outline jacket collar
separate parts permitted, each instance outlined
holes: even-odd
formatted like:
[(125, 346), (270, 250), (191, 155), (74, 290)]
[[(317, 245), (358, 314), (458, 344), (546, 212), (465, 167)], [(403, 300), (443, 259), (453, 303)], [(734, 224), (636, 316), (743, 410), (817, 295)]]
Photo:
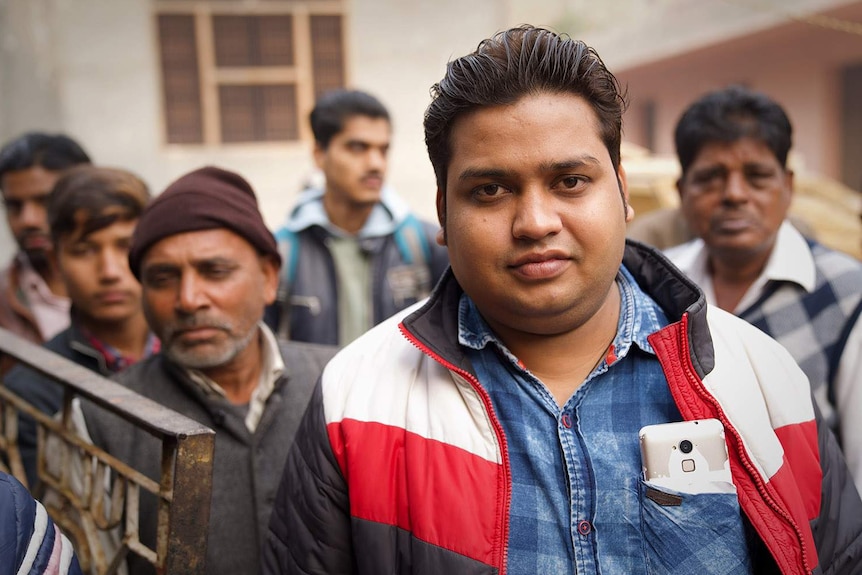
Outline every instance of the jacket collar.
[[(688, 339), (693, 361), (707, 374), (714, 365), (714, 353), (706, 316), (707, 304), (703, 292), (662, 254), (655, 249), (635, 241), (627, 240), (623, 262), (638, 284), (662, 308), (670, 322), (678, 322), (687, 314)], [(402, 329), (409, 338), (432, 354), (460, 369), (471, 371), (465, 354), (458, 342), (458, 306), (463, 290), (449, 267), (425, 304), (402, 321)]]
[[(410, 213), (409, 207), (404, 200), (399, 197), (391, 187), (384, 185), (380, 201), (373, 208), (363, 227), (356, 235), (360, 239), (381, 237), (391, 235)], [(295, 205), (283, 227), (293, 232), (298, 232), (313, 226), (318, 226), (326, 230), (333, 235), (347, 235), (343, 231), (331, 224), (323, 206), (323, 200), (324, 190), (320, 188), (313, 188), (302, 191)]]

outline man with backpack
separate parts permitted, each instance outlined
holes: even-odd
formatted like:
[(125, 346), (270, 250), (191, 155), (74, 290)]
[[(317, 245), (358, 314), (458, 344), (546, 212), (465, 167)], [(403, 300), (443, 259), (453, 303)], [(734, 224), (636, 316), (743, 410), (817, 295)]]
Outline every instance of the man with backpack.
[(433, 241), (438, 227), (419, 220), (384, 181), (391, 136), (391, 121), (387, 110), (375, 97), (360, 91), (337, 90), (323, 95), (311, 112), (310, 120), (315, 139), (314, 158), (325, 179), (323, 186), (306, 189), (276, 235), (283, 260), (278, 300), (268, 313), (268, 321), (279, 336), (300, 341), (343, 346), (386, 318), (427, 296), (448, 265), (447, 251)]

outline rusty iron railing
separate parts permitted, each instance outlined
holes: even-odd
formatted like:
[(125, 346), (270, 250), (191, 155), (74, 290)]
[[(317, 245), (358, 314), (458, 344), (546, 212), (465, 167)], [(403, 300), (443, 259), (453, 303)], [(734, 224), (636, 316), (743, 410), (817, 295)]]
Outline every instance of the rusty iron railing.
[[(63, 387), (64, 399), (62, 409), (54, 418), (43, 413), (0, 384), (0, 450), (5, 456), (5, 464), (0, 458), (0, 467), (27, 485), (27, 481), (17, 442), (18, 413), (27, 414), (36, 421), (38, 432), (38, 465), (39, 483), (34, 490), (56, 522), (73, 541), (83, 570), (102, 575), (117, 573), (130, 551), (150, 562), (159, 574), (204, 575), (211, 494), (214, 433), (211, 429), (49, 351), (0, 328), (0, 354), (8, 354), (26, 366), (55, 380)], [(161, 477), (155, 481), (81, 438), (75, 430), (73, 403), (75, 398), (89, 401), (151, 434), (162, 443)], [(139, 503), (142, 491), (151, 493), (158, 499), (158, 527), (155, 550), (143, 543), (139, 535)]]

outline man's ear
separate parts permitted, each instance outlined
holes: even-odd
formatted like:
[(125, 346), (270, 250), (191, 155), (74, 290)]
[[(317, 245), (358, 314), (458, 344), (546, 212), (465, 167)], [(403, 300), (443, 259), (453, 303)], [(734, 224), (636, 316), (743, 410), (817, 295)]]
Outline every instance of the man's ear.
[(627, 175), (624, 166), (620, 162), (617, 173), (618, 183), (622, 199), (624, 203), (625, 213), (625, 219), (626, 223), (631, 222), (634, 217), (634, 210), (630, 203), (630, 200), (627, 182)]
[(262, 255), (259, 259), (264, 278), (264, 300), (267, 305), (272, 304), (276, 298), (280, 276), (280, 266), (271, 255)]
[(436, 199), (436, 205), (438, 220), (441, 229), (438, 231), (435, 239), (438, 244), (442, 246), (446, 246), (446, 234), (445, 230), (446, 222), (446, 205), (445, 190), (442, 190), (438, 185)]
[(325, 160), (326, 153), (326, 149), (321, 146), (319, 142), (315, 142), (313, 150), (313, 157), (316, 165), (318, 169), (323, 169), (323, 164)]
[(786, 185), (791, 197), (795, 194), (795, 175), (793, 169), (785, 169), (785, 185)]

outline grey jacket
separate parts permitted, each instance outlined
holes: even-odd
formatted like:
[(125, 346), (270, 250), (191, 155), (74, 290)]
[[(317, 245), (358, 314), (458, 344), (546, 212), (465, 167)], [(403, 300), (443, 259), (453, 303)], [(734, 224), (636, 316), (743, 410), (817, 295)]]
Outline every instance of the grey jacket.
[[(252, 434), (244, 424), (245, 412), (225, 399), (208, 397), (186, 376), (184, 371), (159, 353), (117, 375), (117, 380), (135, 391), (212, 428), (216, 433), (206, 572), (210, 575), (229, 575), (258, 572), (261, 547), (282, 469), (296, 429), (310, 397), (315, 380), (335, 350), (329, 347), (297, 343), (285, 343), (280, 346), (286, 369), (268, 400), (257, 430)], [(157, 480), (160, 472), (160, 443), (151, 436), (85, 401), (82, 406), (88, 430), (94, 443)], [(157, 512), (155, 498), (141, 493), (141, 539), (152, 547), (156, 536)], [(130, 575), (155, 572), (147, 563), (131, 553), (129, 559)]]

